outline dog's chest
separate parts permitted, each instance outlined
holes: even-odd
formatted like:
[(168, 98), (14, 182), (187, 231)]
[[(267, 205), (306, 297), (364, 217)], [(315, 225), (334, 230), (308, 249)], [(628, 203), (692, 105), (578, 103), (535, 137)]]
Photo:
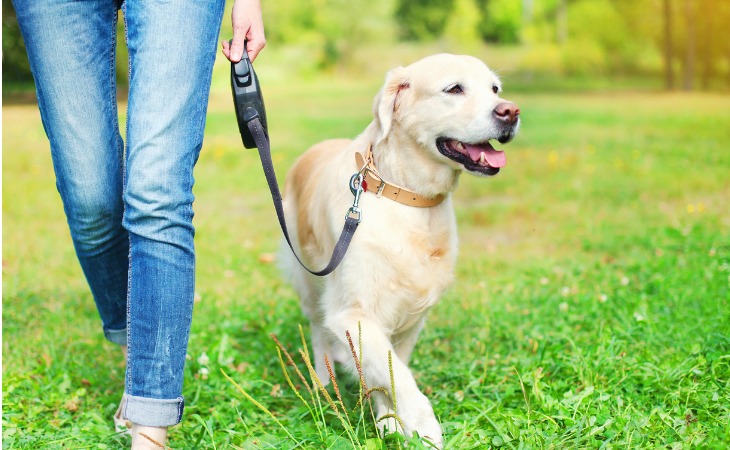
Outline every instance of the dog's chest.
[(406, 328), (429, 308), (435, 304), (443, 292), (453, 282), (456, 253), (456, 242), (455, 225), (448, 215), (444, 218), (438, 217), (418, 221), (411, 218), (390, 216), (390, 220), (382, 222), (376, 229), (368, 230), (369, 238), (363, 247), (370, 265), (368, 280), (371, 308), (395, 330)]

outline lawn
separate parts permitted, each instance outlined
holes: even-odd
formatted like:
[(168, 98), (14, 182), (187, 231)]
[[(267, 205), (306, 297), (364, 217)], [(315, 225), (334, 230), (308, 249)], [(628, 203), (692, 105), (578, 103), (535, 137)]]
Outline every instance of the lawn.
[[(550, 93), (533, 88), (514, 93), (506, 76), (504, 96), (520, 104), (523, 130), (507, 149), (507, 167), (493, 179), (464, 176), (454, 199), (461, 237), (457, 282), (434, 309), (415, 351), (411, 366), (442, 423), (448, 448), (728, 448), (730, 444), (730, 97), (725, 94), (671, 94), (644, 92)], [(275, 334), (303, 371), (299, 325), (309, 334), (294, 291), (284, 282), (272, 260), (281, 236), (255, 150), (244, 150), (235, 127), (225, 65), (216, 66), (204, 148), (196, 170), (197, 293), (185, 383), (185, 421), (171, 431), (170, 448), (352, 448), (398, 448), (400, 438), (377, 439), (372, 419), (357, 406), (358, 384), (337, 373), (353, 429), (343, 424), (321, 395), (313, 401), (291, 368), (287, 369), (297, 391), (287, 383), (271, 333)], [(3, 105), (3, 334), (3, 448), (118, 448), (128, 444), (127, 437), (115, 435), (111, 420), (122, 393), (124, 369), (119, 352), (102, 338), (98, 317), (74, 255), (55, 185), (47, 144), (35, 105)], [(370, 104), (383, 75), (287, 78), (264, 64), (259, 73), (264, 84), (275, 163), (281, 178), (299, 153), (322, 138), (355, 136), (369, 122)]]

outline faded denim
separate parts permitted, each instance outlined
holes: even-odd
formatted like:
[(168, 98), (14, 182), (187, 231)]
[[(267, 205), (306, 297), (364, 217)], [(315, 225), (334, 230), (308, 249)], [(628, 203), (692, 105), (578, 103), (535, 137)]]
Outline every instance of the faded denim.
[(182, 395), (183, 371), (193, 308), (195, 265), (193, 215), (193, 169), (201, 149), (212, 70), (225, 0), (194, 1), (182, 0), (157, 1), (127, 0), (122, 4), (129, 52), (129, 95), (125, 146), (119, 131), (115, 76), (115, 46), (118, 5), (115, 0), (13, 0), (34, 76), (41, 118), (50, 143), (57, 183), (77, 255), (97, 306), (107, 340), (129, 346), (125, 388), (125, 419), (146, 426), (169, 426), (180, 422), (184, 403)]

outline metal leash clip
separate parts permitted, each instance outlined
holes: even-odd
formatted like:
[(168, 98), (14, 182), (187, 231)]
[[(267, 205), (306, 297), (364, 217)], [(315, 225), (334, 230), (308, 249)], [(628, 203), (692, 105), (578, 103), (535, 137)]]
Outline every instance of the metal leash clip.
[(361, 221), (362, 213), (359, 207), (359, 201), (361, 193), (364, 192), (363, 185), (364, 176), (362, 172), (358, 172), (353, 175), (350, 180), (349, 186), (351, 191), (355, 197), (352, 207), (349, 208), (345, 219), (350, 218), (357, 219), (358, 223)]

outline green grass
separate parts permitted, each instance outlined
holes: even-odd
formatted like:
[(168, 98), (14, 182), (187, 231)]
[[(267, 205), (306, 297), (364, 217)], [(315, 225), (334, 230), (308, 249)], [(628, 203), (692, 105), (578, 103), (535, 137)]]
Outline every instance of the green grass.
[[(725, 448), (730, 445), (730, 231), (730, 112), (727, 95), (632, 93), (559, 94), (529, 90), (512, 96), (508, 79), (505, 96), (520, 103), (523, 121), (522, 133), (507, 147), (508, 165), (498, 176), (488, 179), (464, 176), (455, 199), (461, 242), (457, 282), (434, 309), (413, 356), (412, 368), (443, 424), (448, 448)], [(271, 334), (276, 334), (305, 374), (298, 325), (309, 331), (294, 293), (266, 257), (277, 250), (280, 233), (255, 150), (242, 149), (231, 108), (225, 63), (216, 67), (204, 149), (196, 171), (196, 216), (198, 263), (197, 297), (185, 379), (186, 419), (171, 431), (171, 448), (352, 448), (348, 431), (324, 400), (303, 403), (285, 379)], [(119, 448), (129, 441), (114, 434), (111, 420), (124, 386), (120, 353), (102, 338), (98, 317), (75, 258), (55, 185), (43, 129), (34, 104), (3, 107), (3, 448)], [(282, 68), (262, 61), (259, 73), (264, 83), (275, 160), (280, 176), (307, 146), (326, 137), (353, 137), (369, 122), (370, 104), (384, 75), (284, 78)], [(397, 438), (377, 439), (371, 417), (352, 416), (357, 442), (368, 448), (399, 447)], [(353, 411), (359, 392), (358, 384), (339, 374), (344, 403)], [(243, 395), (236, 384), (270, 412), (264, 412)], [(303, 384), (290, 372), (297, 390)]]

